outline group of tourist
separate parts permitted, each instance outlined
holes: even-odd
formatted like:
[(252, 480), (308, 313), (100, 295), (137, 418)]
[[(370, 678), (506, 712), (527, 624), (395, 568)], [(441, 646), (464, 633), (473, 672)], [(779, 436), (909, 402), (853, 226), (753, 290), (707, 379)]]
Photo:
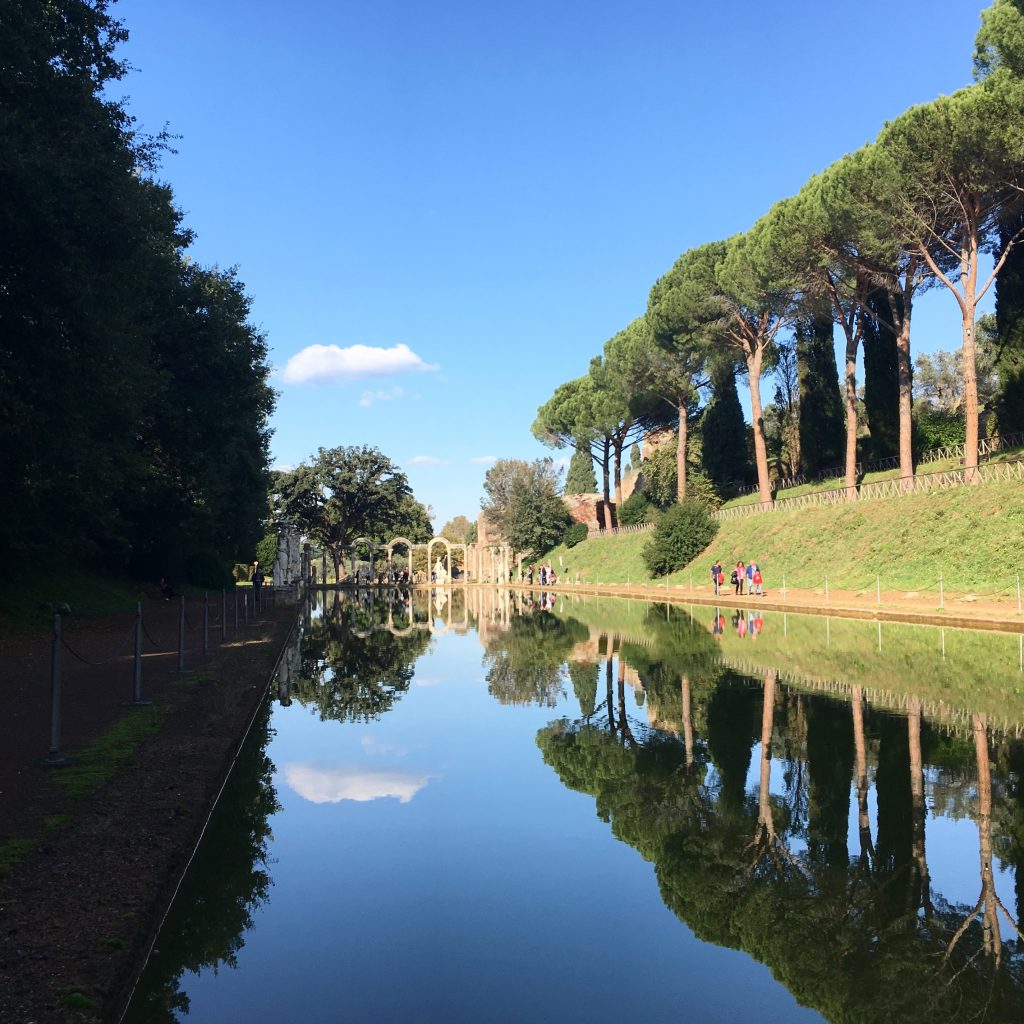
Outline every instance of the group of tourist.
[[(734, 594), (738, 596), (745, 594), (764, 596), (763, 579), (759, 565), (755, 562), (745, 563), (741, 560), (736, 563), (736, 567), (731, 572), (729, 583), (734, 586)], [(721, 588), (725, 583), (725, 574), (720, 560), (716, 560), (710, 569), (715, 596), (721, 595)]]
[(558, 576), (550, 564), (540, 566), (539, 570), (535, 565), (531, 564), (525, 571), (521, 571), (520, 576), (521, 582), (525, 581), (533, 586), (535, 579), (541, 587), (558, 584)]

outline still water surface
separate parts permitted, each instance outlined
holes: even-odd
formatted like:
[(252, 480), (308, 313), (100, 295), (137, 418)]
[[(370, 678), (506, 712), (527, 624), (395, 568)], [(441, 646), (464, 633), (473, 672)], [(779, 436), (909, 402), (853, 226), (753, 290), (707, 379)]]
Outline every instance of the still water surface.
[(1024, 903), (1024, 647), (1019, 637), (697, 608), (461, 590), (433, 595), (314, 598), (171, 912), (126, 1018), (129, 1022), (544, 1021), (915, 1022), (1024, 1020), (1024, 946), (1017, 931)]

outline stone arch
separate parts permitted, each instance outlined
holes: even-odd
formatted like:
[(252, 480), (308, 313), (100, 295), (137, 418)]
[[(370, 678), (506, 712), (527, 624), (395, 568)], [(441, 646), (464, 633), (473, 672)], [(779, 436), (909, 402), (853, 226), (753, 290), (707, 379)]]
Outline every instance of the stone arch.
[(432, 571), (431, 563), (433, 548), (436, 543), (440, 543), (444, 545), (446, 553), (447, 567), (446, 566), (447, 580), (437, 582), (445, 582), (450, 581), (452, 572), (451, 544), (445, 537), (436, 536), (427, 543), (427, 564), (428, 580)]

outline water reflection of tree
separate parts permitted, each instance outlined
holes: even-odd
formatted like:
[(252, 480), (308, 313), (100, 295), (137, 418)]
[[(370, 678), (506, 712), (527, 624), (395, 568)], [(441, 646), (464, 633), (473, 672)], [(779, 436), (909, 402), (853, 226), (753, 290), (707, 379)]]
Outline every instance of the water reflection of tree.
[(184, 973), (234, 966), (246, 932), (253, 927), (253, 914), (267, 899), (272, 882), (268, 869), (267, 844), (271, 836), (269, 818), (280, 808), (272, 782), (274, 766), (265, 753), (271, 735), (269, 703), (259, 713), (237, 761), (184, 884), (165, 921), (158, 944), (142, 978), (126, 1021), (153, 1024), (174, 1022), (189, 1011), (189, 998), (180, 986)]
[(323, 618), (311, 623), (301, 639), (301, 673), (293, 684), (293, 697), (318, 712), (322, 720), (351, 721), (369, 721), (382, 716), (409, 689), (417, 660), (429, 646), (430, 634), (426, 630), (413, 629), (406, 635), (397, 635), (384, 628), (390, 620), (407, 618), (408, 613), (404, 605), (393, 610), (388, 600), (344, 601), (335, 594), (335, 600), (326, 608)]
[(511, 619), (508, 629), (497, 634), (488, 641), (483, 660), (489, 692), (503, 704), (536, 704), (553, 708), (561, 698), (564, 681), (562, 668), (574, 646), (589, 639), (589, 630), (574, 619), (560, 619), (547, 611), (536, 611), (531, 614), (517, 616)]
[[(931, 891), (925, 849), (925, 767), (930, 738), (912, 701), (908, 717), (864, 715), (864, 706), (804, 697), (799, 704), (778, 693), (774, 674), (769, 673), (760, 692), (725, 675), (707, 701), (706, 747), (696, 741), (695, 753), (705, 750), (716, 771), (686, 770), (686, 744), (673, 737), (630, 743), (599, 719), (555, 722), (537, 736), (544, 757), (568, 787), (594, 795), (599, 816), (610, 823), (614, 834), (653, 861), (665, 903), (704, 940), (743, 949), (768, 965), (802, 1003), (814, 1006), (832, 1021), (1007, 1021), (1024, 1019), (1023, 943), (1001, 940), (993, 915), (1010, 916), (996, 901), (992, 873), (992, 797), (986, 738), (975, 729), (982, 895), (976, 908), (953, 906)], [(806, 849), (787, 845), (799, 827), (787, 802), (793, 789), (771, 794), (771, 751), (780, 736), (799, 734), (790, 721), (802, 713), (803, 753), (791, 745), (787, 757), (802, 757), (807, 778)], [(872, 838), (867, 806), (869, 753), (876, 752), (877, 838)], [(852, 780), (856, 794), (859, 856), (846, 854)], [(760, 770), (756, 790), (746, 791), (754, 730), (760, 731)]]

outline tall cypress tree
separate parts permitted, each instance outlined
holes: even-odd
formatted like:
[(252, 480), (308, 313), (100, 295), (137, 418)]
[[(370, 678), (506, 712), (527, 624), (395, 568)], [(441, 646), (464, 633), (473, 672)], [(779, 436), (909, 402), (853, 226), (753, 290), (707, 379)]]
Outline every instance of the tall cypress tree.
[[(1018, 246), (1011, 251), (998, 276), (996, 284), (996, 321), (997, 325), (996, 356), (1000, 387), (996, 405), (998, 430), (1003, 435), (1024, 430), (1024, 246)], [(1024, 224), (1024, 215), (1019, 215), (1016, 219), (1003, 227), (1001, 244), (1004, 248), (1007, 241)]]
[(582, 446), (574, 451), (569, 466), (563, 490), (565, 494), (594, 494), (597, 490), (597, 482), (593, 464), (593, 459), (588, 447)]
[(800, 399), (799, 408), (800, 461), (802, 473), (810, 475), (842, 465), (845, 449), (845, 413), (840, 392), (833, 337), (833, 321), (831, 316), (816, 314), (797, 322), (795, 330), (797, 363)]
[(864, 355), (864, 400), (867, 423), (870, 434), (869, 458), (877, 459), (893, 456), (899, 453), (899, 390), (897, 352), (897, 338), (891, 324), (902, 315), (901, 309), (895, 312), (900, 316), (895, 316), (887, 293), (880, 289), (872, 294), (868, 301), (869, 316), (864, 317), (863, 347)]
[(706, 474), (724, 495), (734, 485), (749, 483), (753, 475), (747, 430), (737, 392), (734, 366), (725, 362), (712, 370), (712, 398), (702, 420), (702, 465)]

